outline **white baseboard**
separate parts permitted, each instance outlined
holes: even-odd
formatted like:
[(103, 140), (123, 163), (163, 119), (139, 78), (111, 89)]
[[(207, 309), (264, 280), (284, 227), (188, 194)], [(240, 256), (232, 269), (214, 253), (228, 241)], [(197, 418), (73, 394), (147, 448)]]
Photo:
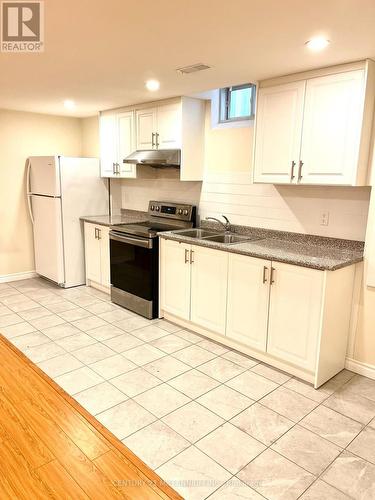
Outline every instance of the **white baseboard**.
[(30, 272), (25, 272), (9, 274), (5, 275), (0, 275), (0, 283), (2, 283), (16, 281), (37, 277), (37, 273), (34, 271), (28, 271)]
[(362, 375), (372, 379), (375, 379), (375, 366), (355, 360), (350, 358), (346, 358), (345, 367), (347, 369), (351, 371), (360, 375)]

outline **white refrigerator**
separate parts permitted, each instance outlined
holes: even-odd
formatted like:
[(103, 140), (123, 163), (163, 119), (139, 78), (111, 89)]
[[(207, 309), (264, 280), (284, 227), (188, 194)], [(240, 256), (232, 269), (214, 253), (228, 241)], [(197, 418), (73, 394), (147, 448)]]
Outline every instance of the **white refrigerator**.
[(36, 273), (54, 282), (63, 287), (71, 287), (85, 284), (84, 238), (83, 227), (80, 217), (90, 215), (107, 215), (109, 209), (107, 180), (100, 178), (99, 160), (95, 158), (80, 158), (57, 156), (39, 156), (28, 158), (26, 175), (27, 179), (27, 197), (30, 216), (33, 226), (35, 262)]

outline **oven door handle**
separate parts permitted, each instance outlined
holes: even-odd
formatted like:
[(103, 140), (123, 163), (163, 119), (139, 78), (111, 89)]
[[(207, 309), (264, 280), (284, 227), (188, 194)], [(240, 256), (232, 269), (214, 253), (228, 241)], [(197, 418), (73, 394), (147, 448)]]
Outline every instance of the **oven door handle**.
[(126, 243), (132, 245), (149, 249), (153, 249), (153, 243), (152, 239), (146, 238), (136, 238), (132, 236), (120, 234), (112, 231), (110, 231), (109, 235), (111, 240), (117, 241), (122, 243)]

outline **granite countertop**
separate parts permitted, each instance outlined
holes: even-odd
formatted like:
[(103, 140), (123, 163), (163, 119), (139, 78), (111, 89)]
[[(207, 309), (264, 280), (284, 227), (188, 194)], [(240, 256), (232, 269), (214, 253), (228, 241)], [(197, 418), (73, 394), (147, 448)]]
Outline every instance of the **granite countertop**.
[[(326, 270), (333, 271), (363, 261), (363, 254), (364, 242), (307, 235), (278, 231), (267, 230), (242, 226), (231, 226), (236, 234), (247, 235), (258, 239), (232, 244), (219, 243), (197, 238), (187, 237), (173, 231), (158, 233), (162, 238), (174, 240), (229, 252), (251, 256), (259, 258), (281, 262), (319, 270)], [(204, 224), (204, 228), (220, 231), (217, 226)]]
[(148, 216), (147, 212), (138, 211), (134, 210), (126, 210), (122, 209), (121, 214), (113, 215), (83, 216), (79, 218), (82, 220), (91, 223), (105, 226), (109, 226), (119, 224), (129, 224), (139, 222), (143, 222), (148, 220)]

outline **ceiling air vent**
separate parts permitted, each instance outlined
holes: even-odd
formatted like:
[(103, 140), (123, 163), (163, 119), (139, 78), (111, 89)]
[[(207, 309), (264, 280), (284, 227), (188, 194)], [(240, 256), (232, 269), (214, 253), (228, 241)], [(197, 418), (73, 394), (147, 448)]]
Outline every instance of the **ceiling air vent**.
[(177, 68), (176, 71), (181, 74), (188, 74), (196, 72), (205, 70), (210, 68), (211, 67), (207, 65), (202, 63), (198, 63), (193, 65), (180, 68)]

